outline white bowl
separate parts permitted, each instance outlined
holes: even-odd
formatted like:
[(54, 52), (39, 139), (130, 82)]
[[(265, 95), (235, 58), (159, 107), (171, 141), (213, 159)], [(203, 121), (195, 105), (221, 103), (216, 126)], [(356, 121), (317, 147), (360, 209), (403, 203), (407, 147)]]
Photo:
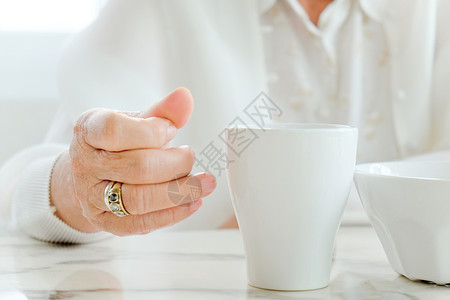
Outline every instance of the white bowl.
[(395, 271), (412, 280), (424, 280), (442, 284), (450, 284), (450, 162), (413, 162), (404, 161), (400, 162), (377, 163), (358, 165), (355, 172), (355, 180), (356, 186), (366, 212), (383, 246), (391, 265)]

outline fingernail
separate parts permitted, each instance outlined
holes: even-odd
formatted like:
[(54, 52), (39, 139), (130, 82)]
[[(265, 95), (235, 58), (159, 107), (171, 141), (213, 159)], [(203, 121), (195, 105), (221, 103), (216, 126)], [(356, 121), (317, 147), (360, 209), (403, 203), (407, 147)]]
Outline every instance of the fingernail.
[(176, 136), (177, 132), (177, 128), (175, 126), (171, 125), (170, 124), (167, 130), (167, 137), (170, 141), (172, 139)]
[(201, 207), (202, 203), (202, 199), (200, 199), (196, 200), (197, 201), (191, 203), (190, 206), (190, 211), (192, 211), (192, 212), (197, 210)]
[(204, 197), (212, 193), (212, 192), (216, 187), (217, 184), (215, 178), (211, 175), (207, 173), (203, 173), (196, 176), (200, 179), (200, 181), (202, 189), (202, 197)]
[(194, 158), (195, 156), (195, 152), (191, 147), (187, 145), (182, 145), (184, 146), (179, 146), (180, 149), (189, 149), (191, 152)]

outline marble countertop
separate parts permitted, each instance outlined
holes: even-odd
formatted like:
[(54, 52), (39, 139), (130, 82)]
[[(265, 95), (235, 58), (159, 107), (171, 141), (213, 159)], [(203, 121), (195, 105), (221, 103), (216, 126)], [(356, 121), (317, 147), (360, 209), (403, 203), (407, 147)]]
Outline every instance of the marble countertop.
[(77, 246), (62, 246), (43, 243), (18, 234), (0, 232), (0, 300), (43, 299), (243, 299), (434, 299), (450, 299), (450, 288), (411, 281), (395, 273), (390, 266), (372, 227), (342, 227), (338, 233), (330, 286), (324, 289), (305, 292), (281, 292), (262, 290), (248, 286), (246, 280), (245, 260), (241, 238), (238, 230), (174, 232), (166, 231), (156, 232), (149, 235), (123, 238), (112, 238), (92, 244)]

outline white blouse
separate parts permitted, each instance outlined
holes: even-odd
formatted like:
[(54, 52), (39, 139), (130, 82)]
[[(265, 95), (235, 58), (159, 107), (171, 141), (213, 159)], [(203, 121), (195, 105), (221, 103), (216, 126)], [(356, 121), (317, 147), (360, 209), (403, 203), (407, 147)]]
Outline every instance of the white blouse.
[[(44, 143), (16, 155), (0, 171), (0, 181), (8, 188), (3, 198), (6, 206), (12, 202), (15, 224), (34, 237), (49, 241), (82, 243), (101, 238), (105, 234), (85, 234), (72, 229), (55, 217), (49, 203), (48, 191), (51, 169), (57, 156), (66, 149), (71, 137), (73, 124), (80, 113), (92, 107), (104, 107), (127, 110), (144, 109), (178, 86), (184, 86), (192, 90), (196, 107), (190, 122), (175, 139), (175, 144), (190, 144), (200, 157), (208, 145), (214, 144), (223, 152), (220, 135), (224, 127), (237, 118), (245, 117), (245, 109), (261, 91), (265, 91), (284, 113), (272, 120), (279, 122), (311, 122), (351, 124), (360, 129), (358, 162), (389, 160), (450, 149), (450, 115), (449, 92), (450, 40), (448, 30), (449, 1), (424, 0), (335, 0), (322, 13), (317, 27), (311, 23), (301, 5), (295, 0), (190, 0), (111, 0), (97, 20), (67, 45), (61, 63), (60, 90), (64, 102)], [(201, 209), (188, 219), (175, 225), (174, 229), (216, 228), (233, 214), (225, 174), (216, 174), (218, 189), (205, 200)], [(366, 217), (353, 190), (344, 222), (364, 222)], [(10, 214), (7, 209), (3, 219), (8, 219)], [(198, 164), (193, 171), (203, 171)]]
[(396, 147), (389, 87), (389, 73), (390, 57), (382, 25), (372, 19), (363, 12), (358, 2), (347, 0), (335, 0), (321, 14), (317, 28), (309, 19), (307, 14), (297, 0), (277, 1), (262, 17), (262, 31), (264, 38), (266, 64), (268, 75), (268, 87), (270, 94), (285, 110), (284, 116), (279, 119), (283, 122), (307, 122), (348, 124), (358, 127), (360, 131), (358, 162), (391, 160), (400, 157)]

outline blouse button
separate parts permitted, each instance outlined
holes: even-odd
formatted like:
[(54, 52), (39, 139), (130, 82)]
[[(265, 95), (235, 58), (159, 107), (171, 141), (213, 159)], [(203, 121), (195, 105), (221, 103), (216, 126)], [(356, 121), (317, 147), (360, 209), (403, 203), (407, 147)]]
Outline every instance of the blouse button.
[(297, 111), (301, 111), (302, 110), (304, 106), (304, 102), (300, 100), (292, 100), (290, 103), (291, 108)]
[(323, 118), (325, 119), (329, 118), (331, 114), (330, 110), (326, 107), (322, 107), (318, 109), (316, 113), (319, 118)]
[(399, 88), (396, 92), (397, 100), (402, 101), (406, 98), (406, 94), (404, 90), (400, 89)]
[(274, 72), (271, 72), (266, 75), (267, 81), (267, 83), (272, 84), (277, 83), (279, 79), (279, 75), (278, 74)]
[(374, 125), (378, 124), (382, 122), (384, 118), (382, 114), (378, 111), (372, 111), (368, 116), (368, 123)]
[(371, 141), (375, 138), (376, 134), (376, 130), (374, 126), (370, 126), (364, 130), (364, 137), (366, 141)]
[(334, 58), (330, 56), (327, 56), (327, 66), (330, 68), (334, 68), (336, 63), (335, 62)]
[(261, 32), (265, 34), (268, 34), (273, 32), (274, 31), (274, 27), (271, 25), (261, 25)]

